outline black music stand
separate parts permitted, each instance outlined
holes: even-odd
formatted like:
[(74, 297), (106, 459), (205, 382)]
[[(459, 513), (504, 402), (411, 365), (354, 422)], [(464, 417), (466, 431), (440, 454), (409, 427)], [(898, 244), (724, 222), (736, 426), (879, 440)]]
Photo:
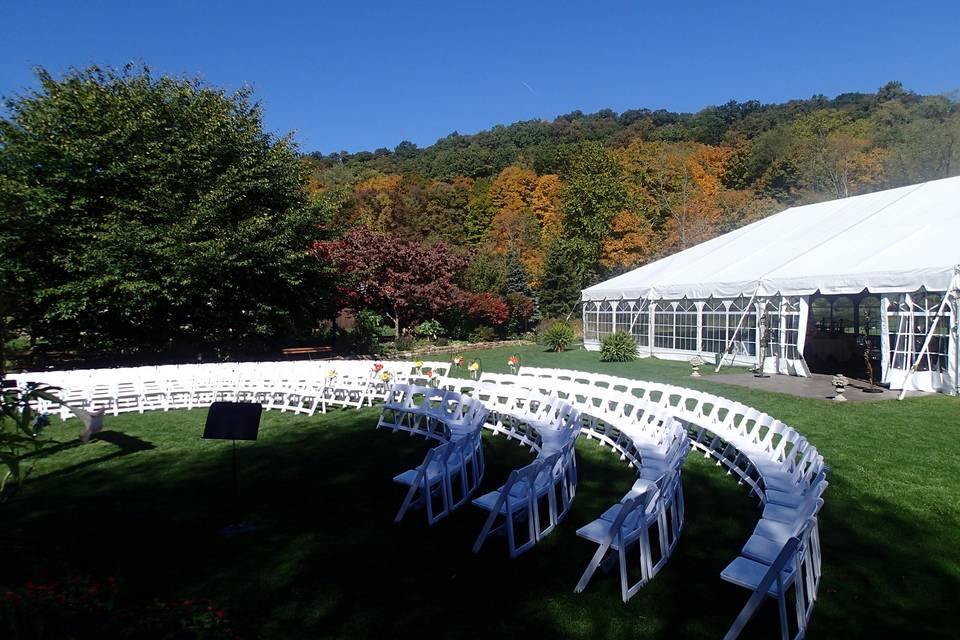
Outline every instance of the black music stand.
[(232, 440), (233, 511), (234, 523), (221, 529), (219, 533), (225, 537), (256, 531), (252, 524), (241, 522), (241, 511), (239, 498), (237, 453), (236, 440), (256, 441), (262, 410), (261, 404), (248, 402), (235, 402), (217, 401), (210, 406), (203, 434), (204, 439)]

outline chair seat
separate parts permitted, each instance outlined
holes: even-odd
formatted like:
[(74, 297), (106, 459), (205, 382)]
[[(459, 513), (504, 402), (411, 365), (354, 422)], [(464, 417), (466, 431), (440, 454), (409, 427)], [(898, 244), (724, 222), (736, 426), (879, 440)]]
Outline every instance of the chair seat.
[(579, 528), (576, 532), (577, 536), (591, 541), (597, 544), (602, 544), (605, 540), (610, 530), (611, 521), (605, 519), (601, 517)]
[(752, 535), (744, 546), (742, 551), (742, 555), (750, 559), (770, 566), (776, 559), (783, 545), (788, 538), (784, 538), (780, 540), (775, 540), (757, 535)]
[(783, 463), (776, 460), (771, 460), (768, 458), (759, 458), (750, 461), (757, 469), (764, 478), (770, 477), (771, 478), (781, 477), (787, 480), (790, 476)]
[(769, 489), (765, 493), (767, 503), (771, 504), (784, 506), (790, 508), (797, 508), (802, 504), (805, 498), (804, 494), (798, 490), (794, 492)]
[(761, 518), (755, 527), (754, 531), (754, 535), (761, 536), (775, 541), (788, 539), (794, 533), (796, 528), (795, 524), (782, 522)]
[(648, 491), (656, 489), (656, 482), (642, 477), (637, 479), (629, 491), (625, 494), (624, 499), (637, 497)]
[(793, 478), (790, 474), (780, 472), (778, 473), (772, 473), (764, 474), (764, 486), (769, 491), (795, 492), (803, 489)]
[(787, 523), (793, 523), (797, 521), (801, 515), (799, 509), (777, 504), (767, 504), (764, 508), (762, 515), (762, 519), (772, 520)]
[[(505, 515), (508, 505), (516, 511), (518, 507), (525, 507), (528, 503), (528, 498), (525, 492), (512, 492), (500, 507), (500, 513)], [(496, 504), (500, 497), (501, 491), (497, 490), (488, 493), (473, 500), (472, 503), (476, 506), (480, 507), (488, 511), (492, 511), (496, 508)]]
[[(721, 573), (721, 579), (751, 590), (756, 590), (763, 578), (769, 570), (771, 566), (740, 556), (730, 563)], [(781, 574), (785, 588), (789, 586), (794, 574), (792, 567), (788, 567)], [(775, 579), (766, 593), (771, 597), (779, 598), (779, 588)]]
[[(394, 481), (402, 484), (411, 485), (415, 482), (417, 474), (421, 467), (408, 470), (394, 477)], [(443, 477), (443, 467), (441, 463), (433, 462), (427, 467), (426, 476), (429, 483)], [(459, 467), (459, 463), (451, 460), (447, 462), (447, 467), (452, 470)]]

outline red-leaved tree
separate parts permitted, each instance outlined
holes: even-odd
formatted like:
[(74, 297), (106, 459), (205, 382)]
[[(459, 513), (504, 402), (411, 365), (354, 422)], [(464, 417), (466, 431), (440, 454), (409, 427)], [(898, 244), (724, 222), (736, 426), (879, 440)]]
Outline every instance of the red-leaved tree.
[(314, 255), (333, 269), (341, 283), (337, 290), (354, 304), (372, 309), (388, 318), (394, 325), (398, 338), (402, 329), (413, 322), (427, 319), (454, 306), (461, 297), (461, 292), (456, 283), (457, 277), (466, 267), (467, 262), (442, 242), (432, 245), (426, 245), (388, 233), (375, 232), (364, 226), (358, 226), (337, 240), (318, 242), (313, 245)]
[(463, 309), (475, 322), (492, 326), (499, 326), (505, 323), (510, 317), (510, 310), (501, 297), (488, 292), (466, 294), (461, 304)]

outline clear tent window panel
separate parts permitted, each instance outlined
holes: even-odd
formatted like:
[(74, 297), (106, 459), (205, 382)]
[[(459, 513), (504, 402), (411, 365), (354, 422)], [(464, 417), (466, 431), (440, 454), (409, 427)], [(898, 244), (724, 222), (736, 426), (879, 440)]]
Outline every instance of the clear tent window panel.
[[(800, 297), (787, 297), (775, 299), (767, 303), (767, 317), (766, 322), (769, 326), (768, 356), (777, 356), (792, 360), (801, 359), (798, 347), (800, 319)], [(763, 339), (763, 333), (766, 327), (761, 328), (761, 339)]]
[(759, 320), (760, 332), (760, 344), (763, 349), (764, 356), (772, 356), (777, 353), (780, 347), (780, 324), (781, 320), (779, 299), (773, 299), (765, 303)]
[(698, 323), (697, 312), (697, 306), (693, 301), (687, 300), (682, 300), (676, 305), (675, 315), (674, 349), (693, 351), (697, 351), (697, 327)]
[(832, 301), (832, 313), (831, 334), (838, 335), (850, 334), (854, 332), (855, 324), (855, 306), (852, 300), (846, 296), (840, 296)]
[(721, 353), (725, 350), (728, 338), (727, 325), (727, 303), (721, 300), (711, 299), (705, 302), (702, 311), (702, 331), (701, 351), (708, 353)]
[(928, 333), (932, 332), (927, 351), (921, 359), (918, 367), (918, 371), (946, 371), (948, 364), (950, 318), (946, 309), (944, 314), (938, 316), (942, 300), (942, 295), (934, 293), (925, 294), (919, 293), (915, 296), (911, 296), (913, 304), (914, 325), (913, 342), (914, 354), (919, 354), (922, 349)]
[(597, 323), (597, 304), (593, 302), (585, 302), (583, 307), (584, 321), (584, 336), (585, 340), (598, 340)]
[(603, 301), (598, 310), (597, 329), (598, 337), (602, 338), (612, 332), (613, 320), (613, 309), (612, 304), (608, 301)]
[(660, 301), (656, 303), (654, 311), (654, 347), (670, 349), (673, 348), (674, 332), (674, 312), (675, 304), (668, 301)]
[(912, 324), (911, 306), (905, 296), (900, 295), (900, 300), (891, 302), (887, 310), (888, 317), (890, 354), (890, 367), (896, 369), (906, 369), (910, 367), (911, 342)]
[(888, 310), (890, 357), (890, 367), (905, 370), (913, 366), (922, 350), (928, 334), (933, 330), (927, 350), (917, 364), (917, 371), (929, 371), (942, 372), (947, 370), (950, 338), (949, 333), (950, 322), (949, 309), (945, 309), (943, 314), (938, 316), (943, 298), (940, 294), (921, 291), (901, 296), (899, 300), (890, 304)]
[(629, 331), (634, 314), (634, 308), (637, 303), (630, 301), (620, 301), (617, 305), (615, 316), (617, 331)]
[[(756, 334), (757, 324), (757, 313), (755, 305), (747, 298), (741, 297), (732, 301), (727, 319), (728, 323), (728, 332), (730, 336), (736, 335), (732, 348), (734, 354), (756, 356), (757, 340)], [(740, 324), (740, 331), (736, 331), (738, 324)]]
[(633, 310), (633, 316), (631, 320), (632, 325), (625, 328), (632, 333), (639, 346), (649, 346), (649, 316), (648, 309), (642, 301), (636, 303)]

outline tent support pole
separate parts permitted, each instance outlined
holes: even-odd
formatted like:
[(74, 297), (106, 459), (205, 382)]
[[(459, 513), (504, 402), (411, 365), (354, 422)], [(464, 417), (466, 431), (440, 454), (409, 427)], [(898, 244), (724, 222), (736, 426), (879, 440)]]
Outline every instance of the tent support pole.
[[(917, 370), (922, 359), (929, 351), (929, 346), (935, 331), (952, 294), (957, 289), (957, 276), (955, 275), (943, 297), (942, 301), (926, 335), (924, 342), (920, 350), (914, 363), (909, 370), (907, 381), (910, 380)], [(906, 379), (904, 385), (898, 397), (898, 401), (904, 399), (907, 389)]]
[(745, 306), (744, 311), (740, 318), (734, 333), (731, 336), (720, 360), (715, 370), (715, 373), (719, 372), (724, 363), (725, 356), (731, 351), (733, 344), (741, 329), (743, 323), (747, 315), (751, 311), (751, 306), (759, 290), (759, 284), (758, 286)]
[(640, 300), (640, 305), (636, 308), (636, 312), (633, 316), (629, 329), (627, 331), (632, 334), (632, 331), (638, 318), (640, 317), (640, 313), (643, 311), (645, 304), (649, 301), (649, 296), (648, 296)]

